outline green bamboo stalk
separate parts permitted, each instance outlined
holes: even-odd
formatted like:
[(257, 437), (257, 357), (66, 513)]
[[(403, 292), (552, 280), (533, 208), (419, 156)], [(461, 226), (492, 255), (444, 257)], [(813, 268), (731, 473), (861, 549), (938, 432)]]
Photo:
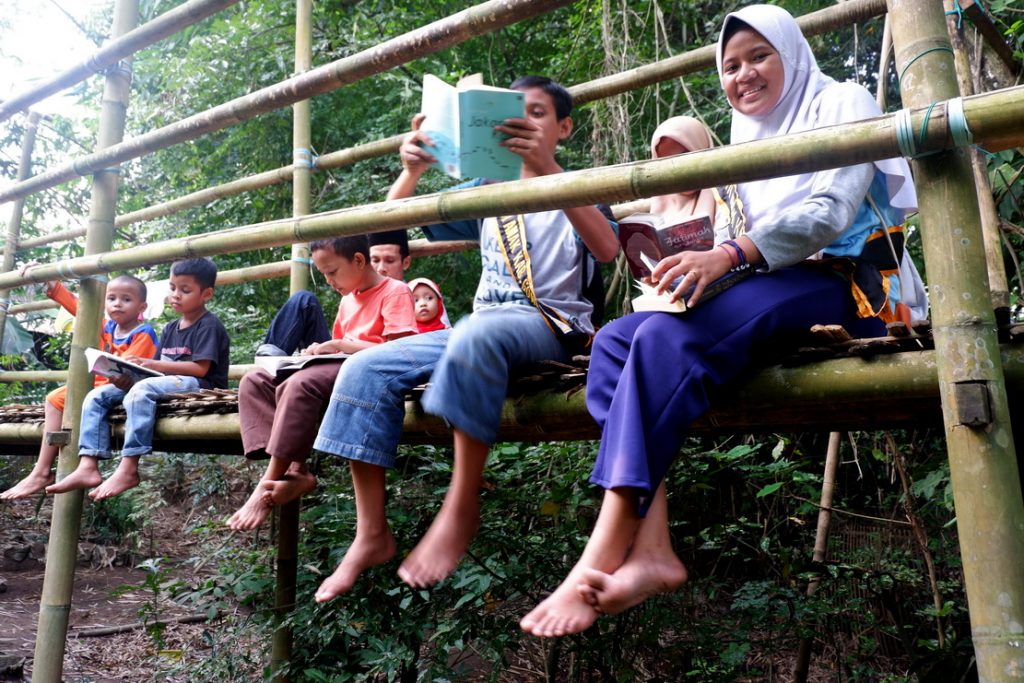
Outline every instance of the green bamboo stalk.
[[(286, 622), (296, 603), (297, 561), (298, 557), (300, 498), (280, 507), (278, 513), (274, 608), (276, 622), (272, 640), (270, 669), (273, 683), (288, 683), (292, 679), (285, 671), (292, 657), (293, 632)], [(309, 215), (311, 208), (312, 139), (311, 130), (311, 103), (308, 99), (293, 103), (293, 149), (292, 194), (293, 216)], [(306, 73), (312, 67), (312, 0), (296, 0), (295, 41), (295, 74)], [(292, 247), (290, 274), (290, 292), (294, 294), (308, 288), (310, 276), (309, 260), (310, 252), (308, 243), (294, 243)]]
[[(68, 379), (68, 370), (25, 370), (23, 371), (0, 371), (0, 383), (29, 382), (51, 382), (66, 383)], [(237, 380), (241, 378), (244, 373), (257, 367), (252, 364), (229, 365), (228, 379)]]
[[(700, 418), (688, 431), (695, 435), (805, 431), (826, 423), (842, 431), (940, 425), (942, 421), (936, 351), (917, 351), (876, 357), (870, 360), (847, 358), (822, 361), (798, 367), (771, 366), (757, 372), (724, 401)], [(500, 428), (500, 439), (532, 441), (589, 438), (599, 436), (586, 408), (584, 391), (565, 392), (556, 390), (511, 397), (504, 406)], [(179, 441), (239, 441), (238, 413), (181, 417), (164, 417), (157, 421), (155, 437), (170, 449)], [(425, 414), (415, 402), (407, 403), (403, 443), (450, 443), (450, 432), (441, 420)], [(1024, 347), (1016, 343), (999, 347), (1009, 393), (1016, 397), (1024, 397)], [(42, 434), (42, 424), (0, 423), (0, 444), (37, 444)], [(115, 427), (114, 434), (121, 435), (120, 427)]]
[(67, 381), (67, 370), (27, 370), (25, 371), (0, 371), (0, 383), (29, 382), (60, 382), (62, 383)]
[[(569, 88), (577, 104), (608, 97), (651, 84), (679, 77), (714, 66), (714, 48), (708, 46), (624, 73), (643, 76), (635, 81), (615, 75), (580, 84)], [(173, 214), (186, 209), (207, 204), (218, 199), (290, 181), (293, 168), (289, 165), (198, 191), (118, 217), (114, 225), (118, 227)], [(884, 0), (850, 0), (839, 5), (802, 16), (798, 21), (806, 35), (817, 35), (833, 30), (846, 24), (871, 18), (885, 12)], [(320, 156), (315, 161), (314, 170), (336, 169), (365, 160), (396, 153), (404, 136), (400, 134), (388, 138), (359, 145)], [(85, 234), (82, 229), (71, 229), (27, 240), (21, 246), (26, 249), (55, 242), (72, 240)]]
[[(32, 268), (25, 274), (0, 274), (0, 287), (130, 269), (187, 256), (235, 253), (340, 235), (357, 234), (412, 227), (443, 221), (524, 212), (530, 212), (624, 200), (856, 164), (899, 155), (893, 114), (878, 118), (781, 137), (722, 147), (663, 159), (642, 161), (427, 195), (254, 224), (216, 232), (190, 236)], [(1024, 85), (992, 93), (981, 94), (964, 100), (964, 110), (977, 143), (995, 152), (1024, 142), (1024, 119), (1018, 115), (1024, 105)], [(944, 112), (932, 111), (921, 149), (926, 152), (951, 147)], [(912, 124), (917, 131), (925, 119), (925, 106), (912, 111)]]
[[(821, 564), (827, 559), (829, 531), (830, 532), (832, 506), (839, 461), (839, 451), (843, 432), (833, 431), (829, 436), (824, 469), (812, 561)], [(809, 673), (809, 667), (814, 639), (811, 635), (801, 637), (793, 669), (793, 683), (806, 683)], [(820, 586), (821, 580), (820, 576), (815, 576), (808, 584), (806, 591), (807, 597), (813, 597)]]
[[(0, 265), (0, 272), (9, 272), (14, 269), (16, 253), (18, 249), (25, 199), (19, 199), (12, 203), (10, 216), (7, 226), (2, 265)], [(27, 118), (26, 124), (22, 138), (17, 180), (21, 181), (31, 176), (31, 161), (38, 125), (41, 115), (37, 112), (31, 112)], [(2, 350), (5, 333), (7, 316), (10, 309), (9, 295), (10, 291), (6, 289), (0, 289), (0, 350)]]
[(16, 93), (0, 104), (0, 121), (4, 121), (15, 113), (60, 91), (83, 81), (141, 50), (238, 2), (240, 0), (190, 0), (121, 37), (106, 44), (85, 60), (74, 66), (39, 84)]
[(346, 57), (228, 102), (107, 149), (83, 157), (0, 191), (0, 203), (46, 189), (83, 175), (180, 143), (311, 97), (338, 89), (364, 78), (514, 23), (569, 4), (573, 0), (489, 0), (482, 3), (353, 55)]
[[(708, 45), (670, 58), (584, 83), (569, 89), (577, 105), (623, 93), (635, 89), (680, 77), (715, 66), (715, 45)], [(805, 36), (819, 35), (843, 26), (866, 20), (885, 13), (886, 9), (884, 0), (847, 0), (829, 8), (803, 15), (796, 20)]]
[[(57, 495), (54, 500), (33, 666), (33, 681), (40, 683), (59, 683), (62, 678), (63, 660), (77, 555), (77, 545), (84, 491), (75, 491)], [(84, 348), (95, 344), (96, 332), (102, 320), (105, 283), (91, 277), (82, 281), (72, 341), (68, 389), (62, 427), (71, 429), (71, 443), (61, 449), (58, 464), (58, 480), (72, 472), (78, 463), (77, 441), (83, 399), (93, 385), (83, 352)], [(119, 175), (115, 168), (94, 175), (85, 253), (92, 255), (109, 251), (112, 245)], [(97, 146), (102, 149), (116, 144), (123, 138), (125, 117), (131, 82), (130, 62), (122, 62), (118, 67), (107, 71), (100, 118)], [(137, 26), (139, 13), (138, 0), (116, 0), (111, 36), (124, 36)]]
[[(1024, 509), (1002, 365), (1000, 361), (986, 267), (984, 240), (968, 149), (958, 149), (912, 161), (919, 198), (924, 253), (930, 282), (933, 329), (958, 531), (979, 681), (985, 683), (1021, 678), (1024, 667)], [(958, 96), (956, 73), (941, 5), (929, 0), (889, 0), (904, 105), (915, 107)]]
[(40, 300), (18, 304), (11, 305), (9, 309), (10, 314), (16, 314), (46, 310), (60, 307), (55, 301), (48, 299)]
[[(997, 309), (1008, 309), (1010, 304), (1009, 285), (1003, 259), (1000, 232), (1000, 220), (988, 176), (986, 159), (979, 150), (972, 150), (970, 154), (973, 175), (978, 197), (982, 230), (984, 237), (986, 260), (993, 307)], [(947, 19), (947, 28), (954, 53), (958, 85), (961, 95), (972, 95), (976, 93), (972, 77), (971, 61), (964, 36), (962, 32), (962, 26), (958, 28), (960, 22), (953, 12), (953, 2), (946, 2), (947, 8), (951, 13)]]
[[(292, 260), (286, 260), (218, 272), (216, 286), (224, 286), (259, 280), (290, 276), (293, 264)], [(422, 239), (409, 241), (410, 255), (417, 258), (428, 256), (472, 250), (479, 247), (479, 242), (467, 240), (432, 242)], [(59, 304), (49, 299), (11, 305), (9, 313), (14, 314), (58, 308)], [(624, 213), (617, 207), (611, 207), (616, 216), (646, 210), (634, 208)], [(630, 203), (629, 207), (646, 206), (646, 202)]]

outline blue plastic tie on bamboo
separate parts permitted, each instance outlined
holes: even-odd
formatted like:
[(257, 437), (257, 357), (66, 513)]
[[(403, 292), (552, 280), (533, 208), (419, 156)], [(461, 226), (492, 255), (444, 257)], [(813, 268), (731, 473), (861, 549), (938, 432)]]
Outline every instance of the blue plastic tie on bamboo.
[(899, 81), (902, 82), (908, 69), (919, 59), (930, 53), (938, 51), (944, 51), (954, 55), (952, 48), (947, 46), (937, 46), (925, 50), (918, 54), (910, 60), (908, 62), (901, 71), (899, 75)]
[(960, 6), (959, 0), (953, 0), (953, 9), (949, 11), (944, 11), (945, 16), (956, 15), (957, 19), (957, 23), (956, 26), (957, 30), (961, 30), (964, 13), (963, 9)]
[(294, 256), (291, 260), (298, 263), (309, 266), (313, 265), (311, 258), (307, 257), (302, 257)]
[(10, 300), (6, 298), (2, 298), (4, 299), (0, 299), (0, 311), (5, 313), (9, 311), (10, 305)]
[(969, 145), (973, 143), (973, 135), (968, 126), (964, 110), (963, 101), (963, 97), (957, 97), (952, 99), (947, 102), (946, 111), (950, 132), (955, 145), (959, 147)]
[(293, 152), (293, 162), (296, 167), (304, 167), (312, 170), (315, 164), (314, 160), (314, 156), (310, 149), (303, 148), (295, 148)]
[(111, 173), (116, 175), (120, 175), (120, 167), (108, 167), (106, 168), (99, 169), (94, 172), (94, 176), (103, 173)]
[[(922, 147), (924, 146), (927, 130), (931, 115), (937, 103), (933, 102), (928, 107), (923, 118), (919, 134), (917, 146)], [(924, 156), (928, 154), (934, 153), (933, 151), (928, 153), (921, 153), (917, 156)]]
[(917, 152), (914, 137), (910, 111), (909, 109), (905, 108), (896, 112), (894, 120), (896, 129), (896, 134), (897, 142), (901, 155), (908, 158), (914, 158)]

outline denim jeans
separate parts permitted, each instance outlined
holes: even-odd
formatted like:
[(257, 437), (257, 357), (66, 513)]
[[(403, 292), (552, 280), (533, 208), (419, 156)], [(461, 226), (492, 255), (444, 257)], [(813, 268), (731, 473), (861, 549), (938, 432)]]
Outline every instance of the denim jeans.
[(200, 389), (197, 377), (169, 375), (144, 379), (137, 382), (126, 392), (109, 383), (95, 388), (87, 394), (83, 404), (79, 440), (79, 455), (105, 459), (111, 457), (109, 411), (122, 402), (126, 413), (125, 440), (121, 456), (137, 457), (151, 452), (156, 417), (157, 399), (165, 394), (194, 391)]
[(307, 291), (301, 291), (292, 295), (273, 318), (264, 339), (264, 343), (275, 345), (289, 355), (314, 343), (319, 343), (331, 339), (331, 333), (319, 301), (316, 296)]
[(454, 329), (446, 351), (431, 377), (431, 383), (420, 402), (426, 412), (443, 418), (453, 427), (484, 443), (493, 444), (496, 440), (511, 369), (542, 360), (568, 360), (567, 353), (538, 310), (530, 305), (507, 305), (480, 310), (459, 321)]
[(405, 415), (404, 397), (410, 390), (427, 381), (444, 352), (452, 330), (447, 329), (400, 338), (360, 351), (346, 360), (334, 383), (329, 403), (313, 448), (332, 454), (388, 468), (393, 467)]
[(355, 354), (344, 363), (334, 386), (330, 402), (314, 446), (318, 450), (389, 468), (393, 467), (405, 415), (404, 396), (409, 390), (430, 379), (431, 385), (422, 399), (425, 411), (442, 417), (451, 425), (486, 443), (494, 443), (507, 390), (509, 371), (514, 367), (543, 359), (565, 360), (567, 354), (534, 307), (512, 305), (478, 312), (460, 321), (455, 328), (401, 338)]

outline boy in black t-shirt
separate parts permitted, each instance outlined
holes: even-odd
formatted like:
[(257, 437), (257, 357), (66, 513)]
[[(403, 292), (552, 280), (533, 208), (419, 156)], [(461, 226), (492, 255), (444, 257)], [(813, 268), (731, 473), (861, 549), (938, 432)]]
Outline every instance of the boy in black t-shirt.
[[(194, 258), (175, 262), (171, 268), (169, 304), (182, 317), (168, 324), (161, 334), (159, 359), (128, 356), (127, 360), (162, 373), (163, 376), (144, 379), (132, 384), (121, 381), (98, 387), (88, 394), (83, 405), (79, 441), (80, 462), (76, 470), (57, 483), (46, 488), (47, 493), (58, 493), (99, 486), (89, 496), (95, 500), (111, 497), (139, 484), (138, 457), (151, 452), (158, 398), (166, 394), (193, 391), (202, 388), (226, 388), (229, 359), (229, 339), (225, 329), (217, 317), (206, 309), (206, 302), (212, 298), (218, 268), (208, 258)], [(108, 413), (112, 407), (123, 402), (126, 414), (125, 438), (121, 461), (115, 473), (104, 482), (98, 468), (99, 460), (111, 457)]]

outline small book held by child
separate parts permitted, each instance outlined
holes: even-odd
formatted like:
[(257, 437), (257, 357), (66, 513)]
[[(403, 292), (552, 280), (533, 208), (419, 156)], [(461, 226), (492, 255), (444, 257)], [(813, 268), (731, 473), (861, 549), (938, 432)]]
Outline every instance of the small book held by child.
[(84, 352), (90, 372), (110, 378), (127, 377), (134, 382), (147, 378), (163, 376), (163, 373), (130, 362), (122, 358), (95, 348), (86, 348)]
[(661, 216), (653, 214), (633, 214), (622, 219), (619, 223), (618, 235), (632, 275), (636, 278), (647, 277), (651, 272), (640, 257), (642, 253), (656, 263), (669, 255), (688, 250), (701, 251), (710, 250), (714, 245), (714, 231), (711, 219), (707, 214), (697, 214), (678, 222), (666, 223)]
[(349, 353), (334, 353), (336, 354), (277, 356), (256, 356), (253, 363), (275, 377), (282, 376), (294, 372), (312, 364), (327, 362), (340, 362), (349, 357)]
[(462, 78), (454, 87), (432, 75), (426, 74), (423, 83), (421, 111), (425, 116), (421, 129), (428, 134), (434, 144), (425, 147), (437, 160), (436, 167), (455, 178), (482, 178), (499, 181), (520, 179), (522, 158), (499, 144), (506, 138), (493, 128), (510, 118), (523, 118), (525, 110), (524, 95), (519, 91), (483, 85), (481, 75), (475, 74)]

